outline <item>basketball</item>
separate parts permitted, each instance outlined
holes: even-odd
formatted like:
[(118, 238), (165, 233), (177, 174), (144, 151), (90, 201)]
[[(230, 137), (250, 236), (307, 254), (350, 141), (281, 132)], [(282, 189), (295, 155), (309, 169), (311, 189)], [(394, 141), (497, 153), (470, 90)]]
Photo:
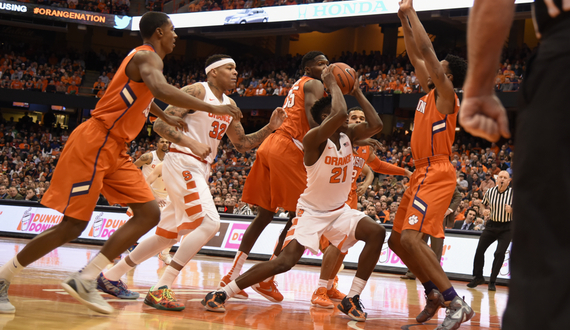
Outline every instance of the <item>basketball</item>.
[(336, 81), (344, 95), (349, 94), (353, 87), (356, 79), (356, 74), (355, 70), (346, 64), (341, 62), (333, 63), (336, 66), (333, 71)]

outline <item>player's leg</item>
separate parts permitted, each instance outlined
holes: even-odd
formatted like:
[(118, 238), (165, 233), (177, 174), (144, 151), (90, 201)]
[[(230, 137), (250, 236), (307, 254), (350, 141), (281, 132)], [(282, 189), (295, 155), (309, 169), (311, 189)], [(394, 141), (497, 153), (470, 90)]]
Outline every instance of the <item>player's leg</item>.
[(256, 264), (246, 272), (220, 290), (211, 292), (201, 301), (207, 310), (218, 312), (224, 312), (225, 308), (224, 303), (233, 296), (244, 289), (260, 282), (269, 277), (288, 271), (297, 263), (304, 253), (305, 247), (294, 239), (289, 241), (278, 257), (272, 260)]
[(196, 254), (219, 230), (220, 223), (219, 218), (213, 219), (207, 213), (200, 225), (185, 236), (173, 258), (172, 262), (167, 266), (163, 274), (155, 286), (151, 288), (145, 299), (145, 304), (158, 309), (164, 310), (179, 311), (185, 308), (184, 304), (176, 300), (172, 292), (172, 285), (182, 269)]
[(489, 291), (495, 291), (495, 285), (496, 279), (502, 267), (505, 258), (505, 254), (508, 248), (512, 238), (512, 233), (510, 229), (510, 223), (505, 224), (499, 224), (503, 227), (497, 238), (498, 244), (496, 250), (494, 254), (494, 259), (492, 267), (492, 271), (489, 283)]
[(478, 242), (473, 263), (473, 274), (474, 278), (467, 284), (468, 287), (473, 288), (486, 282), (483, 276), (484, 259), (484, 255), (486, 251), (491, 244), (498, 239), (498, 234), (495, 228), (485, 228), (482, 233)]
[[(321, 265), (320, 276), (318, 281), (317, 288), (314, 292), (311, 299), (311, 304), (316, 307), (323, 308), (334, 308), (334, 305), (327, 293), (329, 289), (332, 289), (332, 284), (336, 274), (333, 274), (338, 260), (341, 254), (340, 250), (336, 246), (330, 245), (327, 238), (323, 236), (321, 236), (320, 250), (324, 252)], [(332, 276), (332, 280), (330, 280)]]
[(156, 235), (154, 235), (142, 241), (131, 253), (121, 260), (110, 269), (101, 273), (97, 279), (97, 288), (102, 291), (122, 299), (136, 299), (140, 296), (138, 292), (130, 291), (125, 283), (120, 280), (122, 276), (139, 264), (153, 256), (164, 247), (169, 250), (177, 241), (176, 239), (169, 239)]

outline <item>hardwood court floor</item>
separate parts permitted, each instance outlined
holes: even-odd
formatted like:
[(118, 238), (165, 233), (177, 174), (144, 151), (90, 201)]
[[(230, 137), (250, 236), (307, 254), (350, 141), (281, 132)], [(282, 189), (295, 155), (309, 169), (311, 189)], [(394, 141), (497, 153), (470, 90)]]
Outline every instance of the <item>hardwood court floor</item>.
[[(44, 330), (59, 329), (96, 330), (103, 329), (157, 329), (161, 330), (182, 329), (236, 330), (245, 329), (322, 329), (326, 330), (347, 329), (405, 329), (414, 330), (435, 329), (445, 316), (445, 311), (441, 309), (436, 317), (423, 325), (415, 323), (415, 317), (421, 310), (424, 304), (423, 289), (419, 282), (400, 279), (398, 275), (379, 273), (374, 273), (361, 296), (369, 318), (365, 323), (352, 321), (337, 310), (325, 310), (311, 307), (310, 299), (319, 277), (319, 267), (298, 265), (289, 272), (275, 277), (285, 298), (282, 303), (271, 303), (250, 289), (245, 289), (251, 298), (247, 300), (230, 299), (226, 305), (227, 313), (214, 313), (205, 311), (200, 301), (206, 293), (214, 289), (231, 266), (232, 259), (211, 257), (199, 255), (185, 267), (176, 281), (174, 289), (177, 299), (186, 302), (186, 309), (181, 312), (158, 311), (143, 304), (144, 297), (150, 286), (154, 285), (164, 270), (164, 264), (154, 257), (141, 264), (123, 278), (130, 288), (141, 293), (141, 297), (134, 301), (116, 299), (108, 295), (103, 295), (117, 311), (111, 315), (103, 315), (89, 310), (69, 296), (58, 285), (68, 274), (81, 268), (98, 252), (99, 246), (67, 244), (44, 257), (24, 270), (11, 284), (9, 296), (17, 310), (15, 315), (0, 315), (0, 329), (39, 329)], [(495, 293), (487, 291), (487, 285), (482, 285), (474, 289), (468, 289), (465, 282), (453, 282), (457, 292), (472, 306), (477, 315), (469, 322), (464, 324), (460, 329), (500, 329), (500, 319), (507, 303), (507, 289), (500, 285)], [(4, 264), (26, 244), (27, 240), (1, 238), (0, 243), (0, 264)], [(339, 289), (345, 293), (349, 291), (354, 274), (354, 270), (344, 270), (339, 275)], [(244, 267), (244, 271), (254, 264), (248, 262)]]

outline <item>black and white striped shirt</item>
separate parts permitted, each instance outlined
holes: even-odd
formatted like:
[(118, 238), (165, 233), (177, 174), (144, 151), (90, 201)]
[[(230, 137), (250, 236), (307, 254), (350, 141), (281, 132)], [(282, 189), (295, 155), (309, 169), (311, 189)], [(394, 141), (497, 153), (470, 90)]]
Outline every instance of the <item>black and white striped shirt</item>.
[(506, 210), (505, 205), (509, 205), (512, 206), (512, 188), (508, 187), (503, 193), (499, 192), (497, 185), (495, 187), (488, 189), (483, 198), (483, 204), (490, 207), (491, 212), (490, 217), (490, 221), (501, 222), (507, 222), (512, 221), (512, 213), (508, 213)]

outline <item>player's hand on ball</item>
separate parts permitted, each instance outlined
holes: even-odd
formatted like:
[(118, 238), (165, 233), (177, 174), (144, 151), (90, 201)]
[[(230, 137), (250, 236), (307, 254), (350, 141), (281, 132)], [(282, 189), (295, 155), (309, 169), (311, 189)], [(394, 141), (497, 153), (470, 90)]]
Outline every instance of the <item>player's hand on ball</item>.
[(272, 131), (273, 131), (279, 128), (287, 117), (287, 113), (285, 111), (282, 107), (277, 107), (273, 112), (271, 116), (269, 125)]
[(322, 71), (321, 77), (324, 84), (327, 88), (330, 92), (331, 91), (333, 86), (337, 84), (336, 80), (334, 76), (333, 71), (336, 66), (332, 64), (328, 66)]

